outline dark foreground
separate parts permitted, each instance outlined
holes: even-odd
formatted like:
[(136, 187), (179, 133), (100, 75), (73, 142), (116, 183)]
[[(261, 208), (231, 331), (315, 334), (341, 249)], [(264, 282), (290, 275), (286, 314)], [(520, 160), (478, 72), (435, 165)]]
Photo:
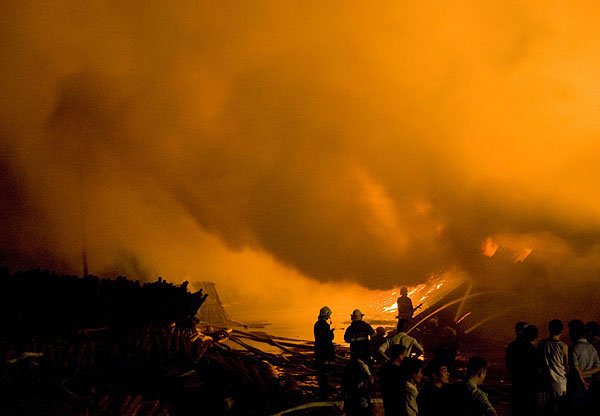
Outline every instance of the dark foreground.
[[(0, 415), (219, 415), (268, 415), (281, 413), (291, 408), (318, 401), (316, 372), (313, 366), (312, 343), (231, 329), (198, 325), (194, 318), (205, 299), (201, 292), (190, 293), (185, 285), (175, 286), (161, 280), (144, 285), (124, 279), (103, 280), (92, 277), (82, 279), (37, 271), (11, 276), (5, 269), (0, 275), (2, 313), (0, 339)], [(471, 338), (462, 340), (454, 376), (458, 377), (467, 359), (473, 355), (481, 355), (489, 361), (488, 377), (483, 387), (500, 415), (508, 415), (508, 384), (505, 380), (504, 344), (501, 340), (487, 341)], [(348, 360), (348, 349), (339, 345), (337, 365), (331, 380), (335, 388), (328, 400), (332, 406), (305, 409), (285, 414), (294, 415), (343, 415), (336, 403), (342, 400), (339, 387), (343, 367)], [(380, 396), (375, 387), (372, 398), (376, 399)], [(375, 407), (383, 415), (381, 405)]]

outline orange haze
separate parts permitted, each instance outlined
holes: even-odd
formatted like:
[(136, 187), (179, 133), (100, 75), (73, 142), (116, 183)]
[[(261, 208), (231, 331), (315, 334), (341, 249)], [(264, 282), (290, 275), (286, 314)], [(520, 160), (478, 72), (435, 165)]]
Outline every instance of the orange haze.
[(599, 3), (587, 1), (350, 2), (346, 1), (86, 2), (61, 0), (56, 2), (3, 2), (0, 6), (0, 182), (1, 202), (0, 263), (15, 269), (42, 267), (81, 274), (81, 240), (86, 239), (91, 274), (104, 275), (126, 274), (138, 279), (214, 280), (234, 308), (244, 303), (253, 311), (292, 311), (306, 307), (315, 313), (336, 292), (351, 291), (359, 302), (361, 290), (415, 285), (438, 273), (529, 296), (548, 298), (565, 289), (572, 293), (597, 287), (600, 264), (600, 56)]

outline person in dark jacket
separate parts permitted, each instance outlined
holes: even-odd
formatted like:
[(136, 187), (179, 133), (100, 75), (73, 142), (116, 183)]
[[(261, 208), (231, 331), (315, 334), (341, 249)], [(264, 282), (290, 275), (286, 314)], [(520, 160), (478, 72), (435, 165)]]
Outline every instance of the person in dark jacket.
[(314, 325), (314, 338), (315, 336), (314, 351), (318, 374), (319, 394), (323, 399), (327, 398), (332, 389), (329, 387), (329, 375), (332, 367), (335, 361), (335, 349), (333, 344), (334, 334), (334, 329), (331, 328), (331, 316), (332, 312), (329, 307), (325, 306), (320, 309), (317, 322)]
[(512, 382), (511, 395), (511, 413), (517, 415), (519, 411), (518, 406), (519, 401), (517, 388), (514, 383), (514, 379), (518, 377), (519, 370), (522, 363), (519, 360), (518, 354), (515, 352), (519, 349), (527, 342), (524, 336), (524, 331), (528, 324), (526, 322), (520, 321), (515, 326), (515, 339), (506, 347), (505, 362)]
[(399, 414), (402, 407), (401, 394), (403, 390), (403, 385), (404, 379), (401, 364), (406, 357), (408, 352), (405, 346), (400, 344), (395, 344), (390, 348), (389, 355), (390, 361), (382, 366), (380, 372), (380, 377), (381, 391), (385, 412), (385, 416), (393, 416)]
[(451, 405), (447, 414), (454, 416), (496, 416), (497, 414), (494, 408), (489, 401), (487, 394), (478, 388), (483, 382), (487, 373), (487, 362), (481, 357), (475, 356), (470, 358), (467, 364), (465, 380), (451, 386), (449, 390), (450, 394), (450, 401)]
[(351, 362), (345, 367), (343, 375), (342, 384), (344, 399), (344, 411), (347, 416), (371, 416), (373, 412), (370, 394), (371, 388), (374, 382), (374, 378), (368, 365), (356, 355), (351, 353)]
[(514, 367), (511, 374), (512, 378), (512, 415), (517, 416), (533, 416), (542, 412), (538, 407), (539, 402), (537, 393), (543, 391), (541, 384), (541, 377), (542, 359), (535, 345), (535, 341), (538, 337), (538, 328), (533, 325), (528, 325), (523, 332), (523, 341), (515, 346), (513, 353)]
[(569, 335), (572, 342), (569, 348), (569, 358), (570, 372), (568, 376), (567, 391), (571, 407), (571, 414), (576, 415), (588, 415), (592, 414), (593, 399), (590, 384), (594, 375), (600, 373), (600, 361), (597, 350), (590, 344), (586, 338), (586, 329), (584, 323), (579, 320), (572, 320), (569, 324)]
[(449, 399), (448, 386), (450, 379), (450, 374), (447, 366), (441, 360), (433, 360), (428, 365), (425, 373), (429, 380), (423, 389), (419, 394), (417, 400), (419, 412), (419, 416), (441, 416), (446, 414), (449, 404)]
[(375, 333), (375, 332), (371, 325), (362, 320), (364, 315), (359, 309), (355, 309), (351, 315), (352, 324), (346, 329), (344, 336), (344, 340), (350, 344), (350, 353), (360, 359), (367, 364), (371, 366), (370, 353), (370, 339)]

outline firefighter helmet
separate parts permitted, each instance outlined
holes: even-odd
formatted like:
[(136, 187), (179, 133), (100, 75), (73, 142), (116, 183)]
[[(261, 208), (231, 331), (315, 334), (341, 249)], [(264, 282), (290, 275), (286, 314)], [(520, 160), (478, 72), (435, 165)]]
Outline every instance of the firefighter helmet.
[(319, 314), (319, 318), (330, 318), (332, 311), (328, 306), (325, 306), (321, 308)]

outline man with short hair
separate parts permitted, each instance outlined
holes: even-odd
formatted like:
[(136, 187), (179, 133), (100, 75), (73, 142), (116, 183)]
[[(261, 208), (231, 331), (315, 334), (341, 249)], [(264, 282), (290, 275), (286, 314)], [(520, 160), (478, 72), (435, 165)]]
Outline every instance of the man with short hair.
[(515, 339), (507, 345), (505, 356), (505, 361), (511, 380), (511, 414), (518, 416), (520, 412), (519, 402), (520, 400), (518, 392), (519, 374), (523, 366), (523, 362), (522, 355), (519, 351), (527, 341), (526, 342), (524, 335), (528, 323), (521, 321), (515, 325)]
[(539, 372), (541, 365), (541, 360), (536, 347), (534, 343), (538, 336), (538, 328), (533, 325), (528, 325), (523, 332), (523, 342), (516, 345), (513, 351), (513, 357), (518, 366), (512, 370), (512, 410), (511, 414), (514, 416), (529, 416), (533, 415), (537, 412), (539, 384)]
[(419, 413), (417, 398), (419, 393), (417, 387), (420, 383), (423, 377), (421, 369), (423, 362), (417, 358), (411, 357), (407, 357), (401, 363), (400, 368), (402, 379), (399, 402), (400, 406), (398, 413), (399, 416), (417, 416)]
[(400, 392), (404, 389), (403, 382), (403, 374), (401, 368), (401, 363), (406, 357), (407, 350), (402, 344), (397, 344), (392, 346), (389, 353), (390, 361), (382, 366), (380, 372), (380, 380), (383, 403), (385, 411), (385, 416), (393, 416), (399, 414), (401, 406), (401, 396)]
[(541, 373), (546, 405), (545, 406), (547, 414), (554, 415), (564, 414), (567, 385), (568, 349), (566, 344), (560, 340), (563, 329), (563, 324), (559, 319), (555, 319), (549, 322), (548, 328), (550, 337), (539, 342), (538, 347), (542, 362), (542, 369)]
[(451, 414), (455, 416), (496, 416), (497, 414), (494, 408), (489, 401), (487, 394), (478, 388), (479, 385), (483, 383), (487, 373), (487, 363), (482, 357), (474, 356), (467, 363), (466, 375), (465, 379), (452, 387), (451, 392)]
[(584, 323), (579, 320), (574, 320), (569, 323), (569, 335), (573, 343), (569, 350), (569, 361), (571, 364), (568, 385), (568, 391), (571, 403), (571, 410), (576, 414), (587, 414), (591, 410), (592, 398), (589, 389), (592, 375), (600, 372), (600, 362), (597, 350), (586, 340), (586, 332)]
[[(588, 342), (595, 347), (600, 357), (600, 325), (595, 321), (590, 321), (586, 323), (586, 334)], [(594, 414), (600, 414), (600, 373), (596, 373), (598, 374), (593, 375), (590, 387), (590, 394), (593, 398), (593, 408), (595, 412)]]
[(515, 332), (516, 336), (514, 340), (507, 345), (505, 359), (506, 366), (512, 378), (513, 373), (518, 369), (520, 363), (515, 360), (514, 352), (516, 348), (524, 342), (524, 331), (528, 324), (526, 322), (520, 321), (515, 326)]
[(419, 394), (418, 398), (419, 416), (436, 416), (443, 415), (447, 412), (448, 406), (448, 393), (447, 389), (449, 382), (450, 376), (447, 365), (438, 360), (433, 360), (428, 365), (425, 373), (429, 380), (429, 382)]
[(346, 330), (344, 337), (345, 342), (350, 343), (350, 350), (351, 354), (357, 357), (367, 364), (371, 365), (370, 356), (370, 338), (375, 334), (375, 330), (367, 323), (363, 320), (364, 314), (359, 309), (355, 309), (350, 316), (352, 321), (351, 325)]
[(398, 319), (397, 332), (393, 337), (388, 337), (384, 343), (379, 347), (379, 352), (386, 360), (390, 360), (387, 354), (392, 345), (396, 345), (399, 344), (404, 346), (407, 351), (407, 356), (410, 356), (414, 348), (415, 357), (418, 357), (424, 353), (423, 347), (412, 337), (407, 334), (408, 326), (408, 320), (404, 319)]
[(589, 343), (593, 345), (600, 354), (600, 324), (595, 321), (590, 321), (585, 324), (586, 330), (586, 336)]

